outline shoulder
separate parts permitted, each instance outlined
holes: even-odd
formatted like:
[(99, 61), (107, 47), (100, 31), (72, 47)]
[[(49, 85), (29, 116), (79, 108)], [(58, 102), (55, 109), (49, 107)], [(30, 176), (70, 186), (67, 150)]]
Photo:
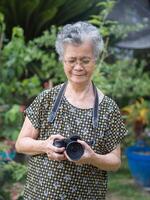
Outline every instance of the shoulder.
[(59, 85), (52, 87), (54, 88), (44, 90), (38, 94), (36, 98), (35, 97), (34, 102), (40, 102), (38, 103), (43, 104), (49, 102), (49, 103), (52, 102), (53, 102), (53, 101), (61, 88), (63, 84), (59, 84)]
[(106, 95), (104, 95), (102, 102), (102, 106), (104, 107), (106, 112), (110, 113), (117, 112), (115, 111), (120, 112), (120, 109), (118, 105), (115, 100), (110, 97)]
[(118, 107), (118, 106), (115, 100), (114, 100), (110, 97), (106, 95), (104, 96), (106, 104), (110, 107)]
[(111, 108), (118, 108), (118, 106), (116, 102), (114, 101), (116, 100), (114, 100), (110, 97), (106, 95), (98, 88), (97, 88), (99, 100), (99, 104), (103, 104), (105, 107), (113, 109)]
[(63, 84), (59, 84), (59, 85), (52, 87), (54, 88), (48, 89), (47, 89), (43, 91), (40, 93), (39, 93), (38, 97), (41, 99), (49, 98), (49, 99), (54, 97), (56, 94), (57, 96), (57, 94), (61, 88)]

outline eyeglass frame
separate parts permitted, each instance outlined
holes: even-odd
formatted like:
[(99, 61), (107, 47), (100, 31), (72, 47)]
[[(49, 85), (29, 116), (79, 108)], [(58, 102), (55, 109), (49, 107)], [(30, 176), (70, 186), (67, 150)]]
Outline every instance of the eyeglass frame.
[[(73, 67), (77, 65), (78, 64), (81, 66), (85, 67), (89, 65), (91, 61), (95, 61), (96, 59), (89, 57), (84, 57), (79, 59), (75, 58), (72, 57), (72, 58), (67, 59), (63, 59), (64, 63), (69, 66)], [(71, 59), (73, 60), (74, 59), (76, 60), (72, 61), (72, 63), (68, 61), (70, 60), (71, 62)], [(87, 59), (84, 64), (84, 61), (83, 59)], [(88, 59), (88, 63), (86, 63), (86, 62)]]

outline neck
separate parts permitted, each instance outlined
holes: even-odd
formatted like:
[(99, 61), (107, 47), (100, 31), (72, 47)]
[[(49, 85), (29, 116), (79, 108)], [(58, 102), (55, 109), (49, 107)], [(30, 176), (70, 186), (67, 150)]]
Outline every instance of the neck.
[(92, 87), (92, 82), (91, 81), (83, 84), (76, 84), (69, 81), (68, 80), (68, 85), (67, 86), (68, 90), (70, 90), (75, 93), (78, 94), (82, 94), (83, 92), (87, 92), (92, 88), (91, 85)]
[(73, 84), (69, 82), (68, 82), (65, 93), (65, 96), (70, 103), (75, 106), (81, 108), (92, 108), (94, 104), (94, 100), (95, 96), (94, 94), (92, 82), (91, 81), (85, 84), (86, 85), (80, 84)]
[(67, 87), (66, 90), (65, 95), (69, 100), (71, 99), (73, 101), (82, 101), (86, 99), (90, 98), (94, 96), (92, 83), (91, 81), (85, 84), (74, 84), (68, 81)]

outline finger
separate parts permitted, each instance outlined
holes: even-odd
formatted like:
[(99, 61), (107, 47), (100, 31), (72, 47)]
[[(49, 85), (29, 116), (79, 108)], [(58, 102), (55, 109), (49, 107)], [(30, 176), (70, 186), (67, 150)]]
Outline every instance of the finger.
[(58, 148), (60, 147), (56, 147), (52, 144), (50, 147), (53, 152), (58, 153), (62, 153), (66, 150), (65, 149), (64, 147)]
[(54, 152), (48, 152), (47, 155), (50, 160), (58, 160), (56, 161), (61, 160), (66, 160), (66, 158), (64, 154), (58, 154)]
[(64, 137), (62, 135), (58, 134), (54, 135), (51, 135), (49, 138), (53, 140), (56, 139), (64, 139)]
[(89, 149), (90, 148), (91, 148), (86, 142), (81, 140), (77, 140), (78, 144), (79, 143), (84, 147)]
[(64, 154), (53, 153), (53, 156), (54, 160), (60, 161), (58, 160), (65, 160), (66, 158)]
[(72, 162), (73, 162), (73, 159), (72, 161), (68, 155), (67, 154), (65, 150), (64, 153), (64, 154), (67, 159), (68, 160)]

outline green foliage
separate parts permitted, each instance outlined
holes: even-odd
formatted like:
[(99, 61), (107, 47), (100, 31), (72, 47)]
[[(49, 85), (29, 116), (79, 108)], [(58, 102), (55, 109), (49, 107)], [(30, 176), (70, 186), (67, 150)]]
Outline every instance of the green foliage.
[(24, 37), (22, 28), (16, 27), (13, 28), (12, 39), (6, 44), (5, 44), (1, 52), (0, 59), (1, 64), (0, 85), (0, 106), (9, 105), (5, 112), (0, 112), (0, 125), (1, 123), (0, 131), (0, 135), (14, 140), (17, 138), (23, 119), (22, 113), (20, 111), (22, 105), (27, 106), (40, 91), (45, 87), (43, 83), (51, 81), (54, 85), (64, 81), (65, 77), (61, 63), (58, 62), (54, 47), (56, 36), (57, 31), (56, 27), (52, 26), (50, 31), (45, 31), (42, 36), (26, 43)]
[(37, 38), (32, 41), (29, 41), (26, 45), (23, 34), (23, 29), (15, 27), (12, 34), (12, 39), (9, 43), (5, 45), (2, 51), (0, 59), (1, 63), (1, 73), (0, 78), (1, 82), (0, 89), (0, 104), (15, 104), (13, 103), (21, 104), (27, 104), (27, 102), (39, 93), (42, 89), (42, 84), (44, 81), (51, 80), (55, 84), (64, 80), (64, 75), (63, 70), (61, 64), (57, 60), (57, 56), (54, 49), (54, 43), (56, 36), (56, 28), (53, 26), (50, 31), (45, 31), (41, 37)]
[(0, 142), (0, 151), (6, 151), (10, 149), (10, 146), (7, 145), (2, 142)]
[[(13, 100), (15, 96), (15, 103), (19, 103), (26, 97), (25, 95), (20, 98), (20, 94), (18, 93), (18, 89), (22, 91), (22, 93), (29, 89), (31, 87), (30, 82), (30, 78), (25, 80), (27, 81), (28, 79), (28, 85), (26, 82), (26, 85), (24, 86), (24, 80), (22, 80), (22, 76), (23, 78), (25, 71), (26, 73), (26, 64), (27, 64), (24, 58), (25, 56), (26, 50), (26, 46), (24, 40), (23, 34), (23, 30), (20, 28), (14, 28), (13, 30), (12, 39), (9, 43), (5, 45), (2, 51), (0, 59), (1, 63), (1, 70), (0, 81), (1, 79), (0, 92), (1, 96), (0, 101), (1, 104), (6, 104), (11, 102), (9, 101), (13, 101), (10, 103), (14, 103)], [(35, 77), (37, 84), (34, 85), (34, 87), (32, 86), (33, 89), (38, 90), (35, 88), (40, 86), (39, 79)], [(25, 86), (29, 86), (26, 89)], [(10, 98), (7, 97), (9, 96)]]
[(110, 36), (111, 32), (110, 31), (110, 27), (111, 27), (116, 24), (118, 23), (108, 20), (107, 19), (108, 15), (113, 8), (115, 4), (115, 1), (111, 0), (111, 1), (106, 0), (108, 1), (103, 1), (98, 3), (97, 6), (98, 6), (100, 11), (98, 15), (92, 15), (90, 20), (89, 20), (90, 22), (98, 27), (99, 27), (100, 32), (103, 37), (105, 37)]
[[(52, 26), (51, 28), (51, 32), (47, 31), (45, 31), (41, 37), (37, 38), (32, 41), (29, 42), (29, 50), (32, 49), (36, 52), (34, 53), (36, 54), (28, 55), (28, 62), (33, 63), (32, 68), (30, 72), (36, 73), (41, 80), (47, 80), (51, 79), (54, 84), (56, 84), (63, 81), (65, 77), (63, 71), (63, 69), (61, 63), (58, 62), (57, 56), (55, 50), (55, 43), (57, 31), (56, 27)], [(40, 64), (41, 68), (40, 70), (36, 67)], [(37, 65), (34, 64), (37, 63)]]
[(113, 0), (105, 0), (107, 1), (102, 1), (97, 4), (97, 7), (98, 5), (100, 11), (98, 15), (92, 15), (91, 18), (90, 22), (100, 27), (100, 31), (103, 31), (100, 33), (104, 36), (105, 36), (109, 33), (111, 32), (107, 32), (107, 30), (105, 26), (104, 27), (105, 23), (109, 24), (108, 23), (112, 24), (114, 22), (107, 20), (108, 15), (111, 11), (113, 8), (115, 4), (115, 1)]
[(4, 118), (5, 116), (5, 122), (8, 126), (8, 124), (13, 124), (14, 123), (18, 120), (19, 120), (20, 117), (19, 112), (19, 106), (14, 104), (12, 108), (6, 112)]
[(20, 111), (20, 106), (15, 104), (6, 109), (2, 111), (4, 112), (0, 112), (0, 119), (1, 123), (0, 130), (0, 136), (3, 137), (13, 140), (16, 140), (22, 124), (23, 119), (23, 115), (22, 114)]
[(135, 24), (135, 26), (120, 24), (117, 22), (109, 20), (107, 18), (109, 14), (115, 5), (116, 1), (112, 0), (111, 1), (107, 0), (108, 1), (103, 1), (98, 4), (100, 11), (99, 15), (93, 15), (90, 22), (99, 27), (100, 32), (105, 40), (104, 50), (102, 52), (100, 60), (98, 61), (98, 65), (94, 77), (94, 79), (98, 86), (108, 95), (117, 100), (121, 107), (122, 106), (127, 105), (129, 102), (141, 97), (149, 96), (150, 86), (150, 72), (144, 72), (144, 68), (146, 64), (146, 60), (143, 59), (140, 63), (128, 54), (127, 59), (122, 54), (121, 49), (116, 51), (113, 45), (116, 41), (127, 36), (128, 32), (135, 31), (142, 29), (146, 24)]
[(0, 162), (0, 185), (1, 183), (0, 192), (0, 199), (3, 200), (11, 200), (9, 192), (6, 189), (10, 183), (11, 186), (13, 183), (20, 182), (24, 182), (24, 181), (26, 177), (27, 171), (27, 167), (25, 165), (12, 161), (7, 163)]
[(7, 28), (6, 31), (8, 36), (10, 37), (12, 29), (15, 26), (19, 26), (23, 28), (25, 33), (26, 40), (32, 39), (42, 34), (43, 30), (47, 29), (48, 28), (53, 24), (58, 25), (65, 24), (69, 21), (75, 21), (83, 19), (87, 19), (90, 14), (90, 13), (94, 13), (97, 11), (96, 4), (100, 0), (86, 0), (82, 1), (78, 0), (74, 1), (74, 0), (39, 0), (23, 0), (25, 1), (15, 0), (10, 1), (8, 0), (1, 0), (0, 3), (0, 11), (5, 15), (5, 19)]
[(143, 141), (145, 144), (150, 145), (150, 101), (146, 100), (145, 101), (142, 97), (131, 104), (128, 105), (122, 108), (122, 112), (124, 116), (126, 124), (130, 133), (134, 133), (136, 142), (137, 141)]
[(7, 200), (5, 199), (10, 200), (12, 200), (10, 198), (10, 194), (6, 191), (2, 190), (2, 188), (0, 188), (0, 200)]
[(10, 183), (11, 181), (14, 182), (23, 181), (25, 179), (27, 172), (27, 167), (25, 165), (18, 163), (17, 163), (13, 161), (11, 162), (9, 162), (3, 166), (6, 174), (7, 174), (6, 177), (9, 178)]
[(3, 32), (4, 34), (5, 29), (4, 16), (1, 12), (0, 15), (0, 36)]
[[(113, 45), (117, 41), (127, 36), (129, 32), (139, 31), (140, 30), (147, 26), (147, 22), (133, 24), (131, 25), (126, 24), (122, 24), (116, 21), (109, 20), (109, 18), (108, 18), (110, 13), (114, 7), (116, 3), (116, 1), (112, 0), (105, 0), (107, 1), (102, 1), (97, 4), (97, 5), (99, 9), (99, 14), (95, 15), (92, 15), (90, 20), (89, 20), (90, 22), (98, 27), (100, 32), (103, 37), (108, 42), (109, 39), (109, 45)], [(108, 43), (106, 46), (107, 49), (108, 45)]]
[(138, 98), (141, 97), (149, 96), (150, 86), (150, 73), (146, 72), (144, 72), (144, 63), (137, 67), (137, 61), (133, 59), (128, 59), (130, 60), (118, 60), (116, 63), (112, 64), (105, 63), (98, 65), (94, 76), (94, 80), (98, 86), (100, 88), (107, 94), (118, 101), (117, 102), (122, 106), (127, 105), (131, 100), (133, 101)]
[(1, 50), (4, 37), (5, 25), (4, 21), (4, 17), (2, 13), (0, 11), (0, 50)]

